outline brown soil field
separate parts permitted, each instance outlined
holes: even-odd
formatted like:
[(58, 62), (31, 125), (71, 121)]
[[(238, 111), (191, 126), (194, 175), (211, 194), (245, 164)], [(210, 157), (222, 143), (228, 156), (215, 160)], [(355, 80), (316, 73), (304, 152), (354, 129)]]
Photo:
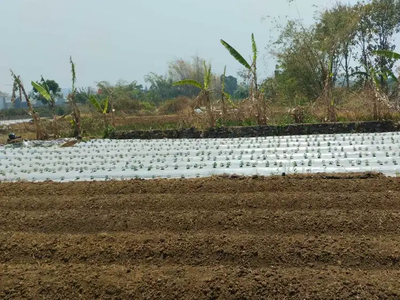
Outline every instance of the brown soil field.
[(400, 178), (387, 178), (383, 176), (300, 176), (236, 178), (213, 177), (202, 179), (110, 181), (106, 182), (42, 183), (0, 183), (0, 299), (350, 299), (400, 299)]

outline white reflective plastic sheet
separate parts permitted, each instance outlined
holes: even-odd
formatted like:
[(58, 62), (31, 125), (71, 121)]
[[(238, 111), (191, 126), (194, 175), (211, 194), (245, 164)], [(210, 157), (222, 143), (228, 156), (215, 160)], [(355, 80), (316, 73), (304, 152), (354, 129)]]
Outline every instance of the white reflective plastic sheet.
[(398, 132), (384, 133), (312, 135), (248, 138), (214, 139), (173, 139), (151, 140), (94, 140), (79, 143), (72, 147), (61, 148), (59, 142), (28, 142), (19, 147), (11, 146), (0, 147), (0, 181), (42, 181), (46, 180), (63, 181), (102, 180), (140, 178), (148, 179), (155, 178), (192, 178), (209, 176), (215, 174), (261, 175), (265, 176), (296, 173), (341, 172), (339, 173), (375, 171), (390, 176), (400, 175), (400, 136)]

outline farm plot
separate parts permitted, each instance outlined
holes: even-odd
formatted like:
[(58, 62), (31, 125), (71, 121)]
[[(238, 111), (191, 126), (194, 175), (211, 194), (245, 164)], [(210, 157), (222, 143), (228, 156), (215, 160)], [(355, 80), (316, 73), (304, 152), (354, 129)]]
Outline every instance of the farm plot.
[(98, 180), (141, 178), (186, 178), (205, 177), (216, 174), (260, 175), (264, 176), (297, 173), (338, 172), (342, 173), (353, 172), (376, 171), (393, 176), (400, 172), (400, 136), (398, 132), (391, 133), (345, 134), (294, 136), (224, 139), (105, 140), (94, 140), (78, 144), (71, 148), (61, 148), (56, 145), (45, 147), (28, 145), (20, 148), (6, 147), (0, 150), (0, 181), (43, 181), (47, 180), (60, 181)]
[(8, 299), (269, 299), (400, 299), (400, 221), (400, 178), (379, 176), (360, 179), (351, 175), (337, 179), (293, 175), (231, 179), (219, 177), (188, 179), (133, 180), (104, 182), (32, 183), (0, 183), (0, 299)]

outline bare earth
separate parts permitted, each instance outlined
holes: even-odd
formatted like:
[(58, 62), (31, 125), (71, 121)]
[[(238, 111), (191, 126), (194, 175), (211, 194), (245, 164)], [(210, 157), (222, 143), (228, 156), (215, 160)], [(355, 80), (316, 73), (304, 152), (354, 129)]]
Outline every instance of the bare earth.
[(225, 299), (318, 299), (325, 298), (400, 299), (400, 179), (377, 176), (366, 178), (347, 176), (335, 178), (287, 176), (266, 178), (228, 178), (216, 177), (201, 179), (74, 183), (0, 183), (0, 299), (7, 299)]

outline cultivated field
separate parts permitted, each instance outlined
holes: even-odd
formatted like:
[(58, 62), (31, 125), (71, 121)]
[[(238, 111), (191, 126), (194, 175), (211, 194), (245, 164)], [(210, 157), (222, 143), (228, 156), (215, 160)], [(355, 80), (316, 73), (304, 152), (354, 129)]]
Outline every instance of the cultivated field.
[(355, 174), (333, 177), (306, 177), (298, 175), (279, 177), (177, 179), (55, 183), (0, 183), (0, 299), (26, 298), (61, 299), (260, 299), (272, 298), (285, 299), (325, 298), (400, 299), (400, 212), (400, 179), (372, 175), (361, 178)]

